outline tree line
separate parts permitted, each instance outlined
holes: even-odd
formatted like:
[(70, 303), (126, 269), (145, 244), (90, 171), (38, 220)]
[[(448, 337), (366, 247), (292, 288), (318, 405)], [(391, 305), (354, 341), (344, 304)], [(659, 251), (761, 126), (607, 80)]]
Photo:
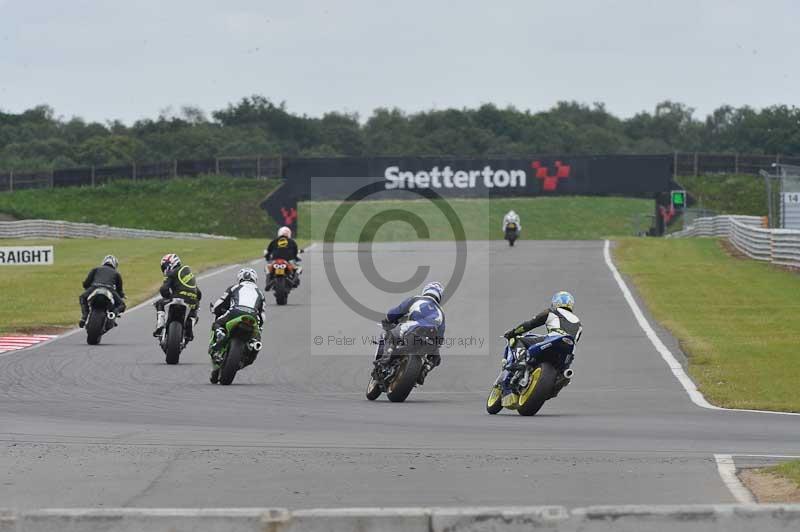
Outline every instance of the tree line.
[(0, 112), (0, 170), (33, 170), (94, 165), (128, 164), (132, 161), (151, 161), (261, 155), (306, 156), (357, 156), (414, 155), (480, 157), (523, 156), (535, 154), (633, 154), (683, 152), (733, 152), (753, 154), (800, 154), (800, 108), (780, 104), (762, 109), (722, 106), (703, 118), (696, 117), (693, 108), (671, 101), (659, 103), (652, 112), (644, 111), (625, 119), (612, 115), (600, 102), (591, 105), (562, 101), (547, 111), (533, 112), (487, 104), (475, 108), (432, 110), (410, 114), (398, 109), (377, 108), (365, 121), (355, 114), (331, 112), (319, 118), (291, 113), (283, 102), (278, 104), (256, 94), (209, 114), (195, 107), (164, 111), (155, 119), (141, 119), (129, 126), (119, 121), (89, 122), (77, 117), (68, 119), (57, 116), (52, 108), (43, 104), (18, 114)]

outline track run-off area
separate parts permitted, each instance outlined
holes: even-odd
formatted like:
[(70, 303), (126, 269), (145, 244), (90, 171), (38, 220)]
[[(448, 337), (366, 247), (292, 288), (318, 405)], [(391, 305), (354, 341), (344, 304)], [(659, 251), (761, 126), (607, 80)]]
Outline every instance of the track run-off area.
[[(33, 348), (0, 354), (0, 507), (22, 509), (54, 507), (285, 507), (289, 508), (505, 505), (704, 504), (743, 502), (747, 494), (737, 493), (727, 460), (770, 455), (800, 456), (800, 416), (701, 408), (694, 402), (652, 339), (656, 337), (668, 352), (680, 354), (676, 342), (645, 315), (637, 317), (606, 260), (603, 241), (520, 241), (515, 248), (498, 241), (467, 243), (464, 277), (446, 304), (447, 334), (455, 343), (443, 352), (443, 364), (402, 404), (365, 400), (364, 392), (371, 366), (372, 348), (364, 338), (379, 333), (375, 322), (350, 310), (331, 287), (322, 259), (334, 262), (341, 282), (355, 300), (384, 311), (406, 294), (388, 294), (365, 281), (360, 260), (368, 253), (383, 276), (396, 282), (409, 278), (419, 266), (430, 266), (429, 279), (449, 280), (456, 254), (454, 243), (375, 243), (371, 251), (339, 243), (328, 257), (319, 244), (306, 252), (304, 281), (285, 307), (276, 307), (270, 295), (263, 353), (227, 387), (210, 385), (206, 337), (210, 321), (207, 304), (234, 281), (234, 267), (200, 278), (204, 299), (197, 336), (176, 366), (168, 366), (151, 333), (155, 322), (152, 304), (130, 310), (98, 346), (88, 346), (81, 330)], [(485, 397), (500, 367), (502, 332), (542, 310), (555, 290), (571, 290), (585, 330), (577, 351), (574, 381), (532, 419), (506, 411), (492, 417), (485, 412)], [(640, 324), (643, 319), (654, 327), (648, 336)]]

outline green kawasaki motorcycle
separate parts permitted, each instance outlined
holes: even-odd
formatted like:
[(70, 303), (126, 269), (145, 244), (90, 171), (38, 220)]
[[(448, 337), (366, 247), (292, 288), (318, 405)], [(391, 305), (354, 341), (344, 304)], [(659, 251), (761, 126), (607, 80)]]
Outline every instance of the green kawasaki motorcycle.
[(227, 339), (223, 349), (223, 357), (219, 369), (219, 384), (230, 386), (239, 370), (253, 363), (262, 347), (260, 339), (261, 333), (257, 318), (253, 315), (244, 314), (227, 322), (225, 326), (227, 330)]

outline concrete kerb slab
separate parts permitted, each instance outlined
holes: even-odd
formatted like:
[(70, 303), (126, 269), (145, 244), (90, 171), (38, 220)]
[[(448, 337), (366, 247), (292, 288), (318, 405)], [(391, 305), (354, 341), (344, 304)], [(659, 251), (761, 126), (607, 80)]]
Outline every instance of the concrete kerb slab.
[(639, 532), (643, 530), (668, 530), (672, 532), (749, 532), (756, 530), (764, 532), (794, 530), (800, 529), (800, 505), (760, 504), (746, 505), (690, 505), (616, 506), (600, 506), (575, 509), (572, 514), (576, 521), (578, 531), (597, 532)]
[(488, 532), (492, 531), (517, 532), (536, 530), (570, 530), (569, 523), (571, 516), (568, 510), (561, 506), (545, 506), (541, 507), (517, 507), (495, 508), (484, 507), (452, 508), (432, 508), (431, 514), (430, 532)]
[(800, 530), (800, 505), (753, 504), (747, 505), (626, 506), (598, 506), (569, 510), (561, 506), (518, 507), (384, 508), (315, 509), (291, 511), (279, 508), (205, 509), (50, 509), (18, 513), (0, 510), (0, 532), (131, 532), (145, 530), (149, 532), (314, 532), (318, 531), (333, 532), (401, 531), (406, 532), (508, 532), (536, 530), (579, 532), (639, 532), (643, 530), (668, 530), (672, 532), (742, 532), (756, 530), (763, 532)]
[(292, 511), (289, 524), (279, 531), (284, 532), (359, 532), (365, 531), (398, 532), (430, 532), (431, 510), (424, 508), (351, 508), (349, 509), (317, 509)]
[(144, 530), (151, 532), (181, 532), (185, 531), (210, 532), (242, 532), (284, 530), (283, 526), (291, 520), (290, 511), (283, 509), (245, 508), (241, 509), (150, 509), (123, 508), (121, 509), (51, 509), (28, 512), (17, 516), (16, 525), (15, 532), (140, 532)]

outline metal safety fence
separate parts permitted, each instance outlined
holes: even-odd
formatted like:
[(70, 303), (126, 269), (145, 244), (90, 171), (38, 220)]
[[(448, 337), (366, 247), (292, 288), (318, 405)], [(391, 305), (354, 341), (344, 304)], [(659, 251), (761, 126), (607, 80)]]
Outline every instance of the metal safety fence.
[(30, 189), (103, 185), (115, 180), (164, 180), (179, 177), (192, 177), (202, 175), (218, 175), (222, 174), (235, 177), (258, 178), (274, 178), (283, 176), (283, 158), (279, 156), (255, 156), (253, 157), (223, 157), (195, 160), (177, 160), (161, 162), (132, 162), (126, 165), (106, 166), (91, 166), (31, 172), (18, 172), (10, 170), (0, 170), (0, 192)]
[(236, 238), (231, 237), (199, 233), (188, 233), (112, 227), (103, 225), (46, 220), (24, 220), (20, 221), (0, 221), (0, 239), (31, 238), (108, 238), (131, 239), (162, 238), (199, 240), (197, 239), (209, 239), (232, 240)]
[(752, 216), (717, 216), (696, 219), (693, 224), (679, 232), (673, 233), (670, 237), (724, 237), (738, 250), (745, 255), (755, 260), (768, 261), (775, 264), (800, 268), (800, 231), (783, 229), (768, 229), (763, 227), (764, 218)]

